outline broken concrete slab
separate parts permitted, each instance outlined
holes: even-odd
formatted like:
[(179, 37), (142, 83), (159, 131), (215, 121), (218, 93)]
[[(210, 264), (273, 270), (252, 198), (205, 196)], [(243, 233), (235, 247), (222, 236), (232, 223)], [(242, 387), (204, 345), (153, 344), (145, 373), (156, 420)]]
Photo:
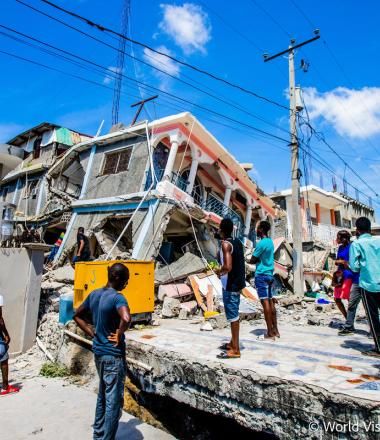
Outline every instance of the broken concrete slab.
[(181, 304), (179, 300), (175, 298), (166, 297), (164, 300), (162, 307), (162, 317), (165, 318), (172, 318), (178, 316), (180, 309), (180, 304)]
[(197, 312), (198, 306), (198, 305), (197, 301), (193, 300), (192, 301), (188, 301), (180, 304), (180, 309), (182, 310), (186, 310), (190, 316)]
[(228, 327), (228, 322), (224, 313), (220, 313), (220, 314), (214, 316), (210, 318), (208, 318), (208, 322), (212, 325), (213, 329), (222, 329)]
[[(171, 398), (206, 412), (221, 414), (252, 430), (270, 432), (279, 439), (331, 440), (335, 433), (319, 430), (313, 431), (314, 426), (324, 426), (332, 420), (337, 420), (345, 426), (351, 420), (362, 420), (378, 424), (379, 398), (378, 383), (364, 379), (358, 383), (359, 375), (378, 376), (377, 361), (360, 355), (358, 348), (368, 340), (364, 335), (358, 335), (357, 345), (348, 347), (342, 344), (336, 330), (323, 327), (304, 327), (301, 333), (299, 327), (285, 325), (281, 327), (281, 337), (275, 344), (255, 339), (255, 334), (263, 328), (261, 323), (254, 329), (248, 325), (241, 327), (241, 342), (244, 347), (241, 359), (216, 360), (216, 355), (220, 353), (219, 345), (229, 341), (230, 335), (229, 329), (199, 332), (189, 321), (166, 320), (160, 328), (144, 331), (157, 337), (145, 340), (141, 338), (141, 334), (128, 334), (129, 357), (137, 362), (130, 366), (131, 376), (148, 393)], [(357, 436), (345, 435), (342, 439), (374, 440), (377, 436), (363, 428)], [(168, 339), (173, 342), (172, 347), (167, 346)], [(350, 371), (343, 370), (346, 365), (351, 366)], [(144, 363), (148, 369), (141, 370)]]
[(302, 302), (302, 298), (300, 298), (294, 295), (290, 295), (292, 296), (286, 296), (278, 297), (277, 300), (278, 304), (283, 307), (288, 307), (296, 304), (300, 304)]
[(66, 266), (61, 267), (52, 271), (48, 272), (48, 276), (47, 278), (51, 280), (59, 283), (68, 284), (74, 284), (74, 270), (70, 265), (66, 265)]
[(180, 320), (186, 320), (188, 317), (188, 310), (181, 308), (178, 317)]
[(52, 290), (56, 291), (65, 286), (65, 284), (64, 283), (60, 283), (55, 281), (46, 280), (41, 283), (41, 289), (46, 290)]
[(192, 274), (202, 272), (205, 268), (205, 264), (201, 258), (187, 251), (181, 258), (167, 266), (162, 267), (155, 272), (155, 284), (165, 284), (179, 280), (184, 279), (188, 276)]
[(316, 316), (310, 316), (307, 321), (308, 325), (310, 325), (319, 326), (321, 322), (320, 323), (320, 318)]
[(178, 283), (174, 284), (170, 284), (160, 285), (158, 291), (158, 300), (163, 301), (165, 297), (178, 298), (187, 297), (185, 296), (193, 295), (193, 291), (192, 290), (187, 284), (183, 283)]

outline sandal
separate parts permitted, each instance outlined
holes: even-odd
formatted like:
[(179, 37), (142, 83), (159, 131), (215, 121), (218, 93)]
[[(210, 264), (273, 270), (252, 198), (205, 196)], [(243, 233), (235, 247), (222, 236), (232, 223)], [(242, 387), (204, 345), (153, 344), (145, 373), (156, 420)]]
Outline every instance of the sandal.
[(232, 359), (239, 358), (241, 357), (240, 352), (238, 353), (234, 353), (230, 351), (226, 351), (228, 352), (222, 352), (218, 355), (217, 356), (218, 359)]
[(13, 386), (10, 385), (6, 388), (1, 390), (0, 393), (0, 397), (11, 394), (18, 393), (20, 390), (20, 388)]
[(231, 349), (230, 343), (225, 343), (220, 346), (219, 347), (220, 350), (227, 351)]
[(380, 352), (375, 350), (371, 350), (369, 351), (365, 351), (361, 352), (363, 355), (373, 357), (380, 358)]

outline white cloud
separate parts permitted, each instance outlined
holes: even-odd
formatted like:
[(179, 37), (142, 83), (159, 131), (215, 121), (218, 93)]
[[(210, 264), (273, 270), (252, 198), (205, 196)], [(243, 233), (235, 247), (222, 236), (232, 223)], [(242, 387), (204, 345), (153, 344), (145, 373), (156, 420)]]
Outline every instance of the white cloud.
[(339, 87), (327, 92), (321, 93), (314, 87), (303, 89), (304, 99), (309, 111), (310, 117), (314, 119), (322, 118), (327, 122), (331, 124), (340, 135), (358, 139), (367, 139), (373, 136), (380, 134), (380, 87), (364, 87), (361, 89), (351, 89), (343, 87)]
[[(106, 84), (106, 85), (111, 83), (115, 79), (113, 74), (110, 72), (108, 72), (103, 80), (103, 83)], [(117, 67), (113, 66), (109, 66), (108, 69), (109, 70), (115, 73), (120, 73), (121, 71), (121, 69)]]
[[(178, 64), (170, 59), (164, 56), (145, 48), (144, 51), (144, 60), (151, 64), (157, 68), (166, 72), (174, 76), (179, 76), (180, 68)], [(164, 46), (160, 46), (154, 49), (158, 51), (168, 55), (172, 55), (169, 49)], [(157, 74), (164, 75), (160, 72), (157, 72)]]
[(211, 27), (208, 15), (203, 10), (201, 7), (192, 3), (185, 3), (181, 6), (162, 4), (160, 5), (163, 11), (163, 19), (159, 24), (159, 29), (171, 37), (174, 41), (186, 54), (190, 54), (196, 52), (206, 53), (206, 44), (211, 38)]

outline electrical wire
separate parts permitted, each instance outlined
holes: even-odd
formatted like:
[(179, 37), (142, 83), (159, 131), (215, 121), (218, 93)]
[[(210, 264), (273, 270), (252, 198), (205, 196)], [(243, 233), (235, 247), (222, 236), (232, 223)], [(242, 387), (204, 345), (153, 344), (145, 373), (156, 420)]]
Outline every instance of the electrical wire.
[[(286, 132), (288, 131), (279, 126), (270, 122), (248, 110), (235, 101), (228, 99), (219, 93), (209, 88), (192, 78), (181, 72), (181, 76), (202, 86), (204, 88), (197, 87), (187, 81), (182, 80), (181, 78), (157, 67), (137, 57), (133, 54), (124, 51), (123, 53), (128, 57), (132, 59), (134, 64), (137, 61), (142, 64), (147, 66), (175, 80), (191, 87), (219, 101), (243, 112), (248, 115), (282, 131)], [(116, 47), (81, 30), (34, 7), (21, 0), (15, 0), (19, 3), (33, 10), (34, 11), (43, 15), (50, 19), (54, 20), (67, 27), (87, 37), (116, 51), (120, 51), (120, 47)], [(149, 58), (154, 59), (155, 63), (158, 63), (165, 67), (165, 63), (153, 57), (148, 53), (144, 53), (145, 56)], [(209, 93), (204, 90), (205, 88), (211, 91), (213, 93)], [(136, 68), (135, 70), (135, 77), (136, 75)], [(111, 36), (116, 39), (112, 34)], [(132, 48), (132, 43), (130, 43)]]
[[(0, 52), (8, 55), (13, 56), (21, 60), (31, 62), (41, 67), (43, 67), (63, 73), (78, 79), (85, 80), (86, 82), (98, 85), (100, 84), (90, 80), (86, 80), (83, 78), (76, 75), (70, 74), (59, 69), (53, 68), (31, 60), (11, 54), (8, 52), (2, 51)], [(211, 112), (215, 114), (224, 118), (230, 119), (232, 122), (236, 122), (245, 126), (248, 128), (256, 130), (262, 133), (262, 130), (256, 128), (249, 125), (233, 119), (212, 110)], [(90, 62), (90, 63), (104, 70), (108, 71), (109, 74), (114, 74), (114, 72), (107, 68), (98, 64)], [(185, 99), (185, 103), (187, 101), (190, 105), (194, 105), (206, 111), (210, 111), (210, 109), (200, 106), (189, 101)], [(71, 57), (72, 56), (76, 57), (84, 61), (89, 62), (89, 61), (81, 57), (76, 56), (67, 51), (64, 52), (68, 53)], [(137, 81), (132, 78), (131, 81), (137, 82), (145, 87), (150, 87), (143, 83)], [(287, 140), (284, 139), (277, 136), (275, 136), (276, 139), (287, 143)], [(174, 99), (178, 99), (183, 100), (173, 95), (169, 94), (168, 95), (173, 97)], [(273, 137), (271, 133), (264, 132), (265, 134)], [(61, 49), (58, 49), (51, 45), (49, 45), (57, 50), (61, 51)], [(111, 89), (105, 85), (100, 86)], [(26, 34), (18, 33), (24, 35)], [(166, 93), (168, 92), (163, 92)]]
[[(60, 6), (48, 0), (39, 0), (42, 2), (62, 12), (75, 18), (100, 31), (112, 34), (120, 38), (124, 38), (134, 44), (147, 49), (157, 54), (167, 58), (177, 63), (215, 80), (223, 83), (233, 88), (240, 90), (240, 91), (255, 97), (280, 108), (290, 111), (292, 110), (290, 108), (278, 102), (259, 94), (236, 83), (231, 82), (215, 74), (177, 58), (164, 52), (157, 50), (146, 44), (123, 35), (103, 25), (97, 23), (87, 18)], [(16, 0), (18, 3), (24, 3), (19, 0)]]
[[(248, 127), (264, 135), (283, 141), (288, 142), (287, 140), (271, 133), (226, 115), (204, 106), (192, 102), (186, 99), (168, 92), (160, 88), (148, 85), (141, 81), (135, 79), (124, 74), (121, 74), (123, 78), (127, 79), (146, 88), (159, 92), (176, 100), (178, 100), (194, 106), (233, 122), (237, 123), (243, 126)], [(0, 27), (11, 31), (44, 45), (64, 53), (94, 66), (102, 69), (109, 74), (114, 75), (114, 73), (111, 69), (107, 67), (65, 50), (25, 34), (8, 27), (0, 24)]]
[[(333, 51), (330, 45), (324, 37), (322, 37), (322, 42), (329, 54), (332, 59), (342, 74), (345, 79), (350, 85), (353, 89), (354, 86), (352, 81), (347, 74), (341, 63), (340, 63), (338, 58)], [(314, 31), (317, 27), (312, 21), (309, 17), (304, 11), (297, 3), (295, 0), (289, 0), (297, 10), (307, 22)], [(327, 82), (323, 75), (322, 76), (318, 69), (314, 68), (325, 84), (327, 84)], [(380, 150), (369, 140), (369, 143), (374, 150), (380, 154)], [(354, 118), (351, 118), (352, 122), (364, 133), (361, 126), (358, 124)], [(372, 113), (367, 106), (365, 101), (363, 101), (364, 106), (366, 107), (369, 114)], [(343, 138), (346, 145), (347, 145), (356, 152), (350, 144)], [(344, 110), (343, 106), (339, 100), (336, 100), (339, 106)]]
[[(45, 68), (49, 70), (58, 72), (85, 82), (102, 87), (108, 89), (113, 90), (113, 88), (106, 85), (82, 77), (78, 75), (72, 74), (45, 64), (32, 60), (4, 51), (0, 50), (0, 53), (2, 53), (17, 59)], [(305, 150), (306, 152), (313, 160), (321, 165), (331, 173), (335, 176), (335, 173), (323, 159), (318, 157), (316, 154), (307, 151), (301, 144), (299, 147), (301, 150)], [(362, 191), (347, 182), (347, 186), (348, 185), (362, 194), (369, 199), (370, 197)], [(277, 137), (275, 137), (279, 140), (286, 142), (288, 144), (287, 140)], [(249, 128), (250, 128), (249, 124), (244, 124)]]

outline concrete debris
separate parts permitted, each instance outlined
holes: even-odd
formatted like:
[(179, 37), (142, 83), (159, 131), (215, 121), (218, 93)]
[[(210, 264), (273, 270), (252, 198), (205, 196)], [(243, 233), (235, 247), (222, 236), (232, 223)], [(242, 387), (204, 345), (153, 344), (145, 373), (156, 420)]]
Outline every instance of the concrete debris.
[(310, 325), (319, 326), (321, 323), (321, 321), (319, 317), (315, 316), (310, 316), (308, 319), (307, 323)]
[(186, 284), (182, 283), (178, 283), (176, 284), (172, 284), (160, 285), (158, 291), (158, 300), (160, 301), (164, 301), (164, 298), (167, 297), (176, 298), (180, 298), (188, 296), (193, 296), (193, 292), (191, 288)]
[(181, 304), (179, 300), (175, 298), (166, 297), (164, 300), (162, 307), (162, 311), (161, 313), (163, 318), (171, 318), (175, 317), (179, 315), (180, 308), (180, 304)]
[(323, 304), (316, 303), (315, 305), (315, 309), (316, 311), (326, 313), (331, 311), (334, 309), (334, 305), (333, 303)]
[(184, 302), (180, 304), (180, 309), (182, 310), (186, 310), (189, 315), (191, 315), (195, 314), (198, 308), (198, 306), (197, 301), (194, 300), (190, 301)]
[(59, 283), (68, 284), (74, 284), (74, 269), (69, 265), (67, 265), (48, 272), (43, 276), (43, 282), (47, 281), (51, 281)]
[(277, 299), (277, 303), (281, 306), (286, 307), (288, 307), (295, 304), (300, 304), (302, 301), (302, 299), (294, 295), (290, 295), (292, 296), (284, 296)]
[(211, 325), (213, 329), (221, 329), (225, 328), (229, 326), (229, 324), (224, 313), (220, 313), (220, 314), (214, 316), (210, 318), (208, 318), (208, 321)]
[(178, 318), (181, 320), (186, 320), (188, 317), (189, 313), (187, 309), (185, 309), (181, 308), (179, 313)]
[(51, 312), (44, 315), (39, 326), (37, 331), (37, 335), (43, 343), (49, 352), (55, 356), (59, 351), (63, 342), (63, 332), (58, 322), (58, 313)]
[(65, 284), (54, 281), (50, 281), (49, 278), (41, 283), (41, 289), (44, 290), (51, 290), (55, 291), (58, 290), (64, 286), (65, 286)]
[(209, 321), (207, 321), (203, 323), (200, 328), (201, 331), (212, 331), (213, 329), (213, 327)]
[(159, 285), (184, 279), (188, 276), (192, 274), (202, 272), (205, 268), (205, 264), (201, 258), (187, 251), (181, 258), (167, 266), (160, 267), (155, 273), (155, 283)]

